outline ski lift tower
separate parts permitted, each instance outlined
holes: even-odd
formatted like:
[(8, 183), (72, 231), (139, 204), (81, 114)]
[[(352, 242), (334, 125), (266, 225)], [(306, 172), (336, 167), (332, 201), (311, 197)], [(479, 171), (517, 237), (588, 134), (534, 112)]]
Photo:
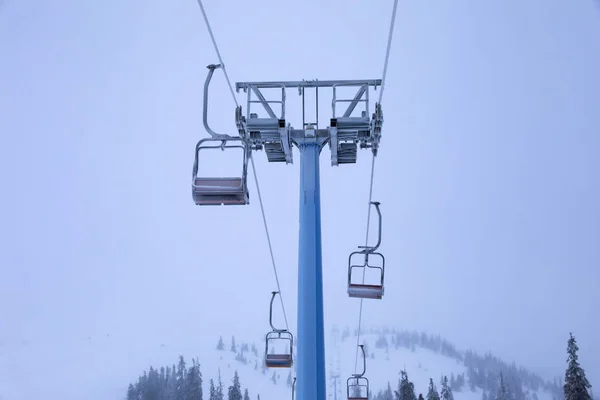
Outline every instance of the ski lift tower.
[[(358, 148), (371, 150), (376, 157), (380, 140), (383, 118), (380, 104), (375, 103), (372, 115), (369, 102), (369, 89), (381, 86), (382, 79), (362, 80), (343, 80), (325, 81), (313, 80), (270, 82), (236, 82), (236, 91), (243, 90), (247, 95), (246, 115), (242, 115), (242, 106), (237, 107), (235, 116), (239, 137), (217, 134), (208, 127), (206, 115), (208, 85), (213, 73), (220, 65), (210, 65), (204, 91), (204, 125), (212, 137), (198, 142), (194, 167), (193, 194), (196, 205), (244, 205), (250, 203), (246, 181), (248, 159), (251, 151), (264, 149), (269, 162), (293, 163), (293, 145), (299, 149), (300, 163), (298, 290), (297, 361), (297, 400), (326, 400), (326, 371), (325, 367), (320, 194), (319, 157), (324, 146), (328, 144), (331, 151), (331, 166), (356, 163)], [(197, 176), (199, 149), (224, 148), (237, 147), (245, 150), (242, 178), (202, 178)], [(297, 89), (302, 99), (302, 129), (294, 129), (286, 119), (286, 89)], [(332, 89), (332, 113), (328, 127), (319, 128), (319, 88)], [(305, 92), (307, 88), (315, 90), (316, 122), (305, 121)], [(350, 99), (338, 99), (336, 90), (342, 87), (356, 88), (356, 95)], [(267, 100), (262, 93), (262, 89), (276, 89), (281, 91), (281, 97), (274, 100)], [(259, 117), (250, 107), (257, 104), (262, 107), (265, 117)], [(340, 102), (348, 104), (341, 114), (337, 112)], [(280, 112), (276, 114), (270, 104), (280, 104)], [(365, 106), (356, 116), (354, 112), (359, 103)], [(209, 141), (221, 142), (220, 145), (206, 146)], [(227, 141), (239, 144), (227, 146)]]

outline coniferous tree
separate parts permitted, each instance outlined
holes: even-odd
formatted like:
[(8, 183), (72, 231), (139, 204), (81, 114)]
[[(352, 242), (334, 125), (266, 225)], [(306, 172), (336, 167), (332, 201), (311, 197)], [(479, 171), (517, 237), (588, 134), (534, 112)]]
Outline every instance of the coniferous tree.
[(147, 392), (148, 385), (147, 384), (148, 377), (146, 371), (144, 371), (142, 375), (142, 376), (139, 377), (138, 382), (138, 391), (142, 398), (146, 397), (148, 393)]
[(456, 386), (452, 388), (454, 392), (455, 391), (461, 391), (465, 384), (465, 380), (464, 373), (460, 373), (462, 374), (458, 374), (456, 378)]
[(442, 388), (440, 396), (441, 400), (454, 400), (453, 394), (451, 389), (449, 386), (447, 376), (444, 376), (442, 380)]
[(414, 390), (414, 384), (408, 380), (408, 377), (406, 371), (401, 371), (401, 378), (399, 384), (399, 389), (395, 393), (398, 400), (417, 400)]
[(393, 391), (392, 391), (390, 383), (388, 382), (386, 390), (382, 393), (381, 400), (394, 400), (394, 398)]
[(234, 336), (232, 336), (231, 349), (229, 349), (233, 352), (237, 352), (237, 348)]
[(222, 379), (221, 378), (220, 370), (219, 368), (218, 377), (218, 385), (216, 389), (216, 400), (224, 400), (224, 396)]
[(577, 352), (579, 349), (574, 337), (571, 332), (568, 342), (568, 346), (567, 350), (568, 356), (567, 360), (568, 364), (565, 374), (565, 382), (563, 388), (565, 400), (593, 400), (587, 389), (591, 389), (591, 385), (587, 379), (583, 368), (579, 365)]
[(177, 384), (177, 378), (176, 367), (174, 364), (171, 368), (167, 367), (166, 374), (167, 379), (166, 390), (166, 400), (174, 400), (176, 396)]
[(503, 374), (503, 378), (506, 394), (506, 399), (511, 400), (525, 400), (526, 398), (525, 394), (523, 391), (523, 384), (521, 380), (518, 375), (518, 372), (515, 367), (511, 367), (506, 374)]
[(228, 400), (243, 400), (239, 378), (238, 373), (236, 370), (235, 372), (232, 385), (228, 388)]
[(141, 385), (141, 380), (139, 379), (137, 383), (135, 385), (135, 390), (134, 388), (137, 397), (136, 398), (136, 399), (140, 399), (143, 398), (143, 389)]
[(506, 387), (505, 387), (503, 374), (501, 372), (500, 375), (500, 386), (496, 400), (508, 400), (507, 395)]
[(158, 371), (151, 366), (148, 373), (144, 389), (144, 400), (160, 400), (161, 390), (160, 381), (160, 377)]
[(440, 397), (436, 387), (431, 377), (430, 380), (427, 396), (426, 394), (426, 399), (429, 400), (440, 400)]
[(250, 398), (249, 393), (247, 388), (246, 387), (244, 394), (243, 400), (250, 400)]
[(216, 348), (220, 351), (224, 350), (224, 344), (222, 336), (220, 336), (219, 341)]
[(203, 400), (202, 387), (202, 377), (199, 364), (195, 359), (192, 359), (192, 366), (188, 369), (186, 379), (186, 400)]
[(160, 385), (159, 394), (159, 399), (162, 400), (167, 400), (167, 391), (166, 393), (167, 385), (167, 377), (165, 367), (161, 367), (160, 369), (159, 378), (159, 387)]
[(209, 394), (209, 400), (217, 400), (217, 394), (213, 379), (211, 377), (210, 381)]
[(418, 400), (426, 400), (422, 397), (424, 396), (420, 393), (418, 397)]
[(176, 373), (176, 384), (174, 400), (185, 400), (186, 390), (186, 364), (182, 355), (180, 355)]
[(130, 383), (128, 387), (126, 399), (129, 400), (136, 400), (137, 398), (137, 394), (134, 387), (132, 383)]

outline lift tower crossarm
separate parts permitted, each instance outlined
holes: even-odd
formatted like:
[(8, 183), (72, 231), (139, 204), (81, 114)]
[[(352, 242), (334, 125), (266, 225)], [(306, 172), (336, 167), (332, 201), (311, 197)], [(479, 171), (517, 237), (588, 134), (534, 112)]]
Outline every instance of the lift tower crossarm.
[[(299, 146), (305, 135), (305, 127), (312, 125), (311, 136), (325, 139), (324, 143), (328, 143), (331, 150), (331, 162), (333, 166), (356, 163), (358, 148), (365, 149), (370, 148), (374, 155), (377, 155), (380, 140), (383, 117), (380, 103), (375, 103), (375, 112), (371, 114), (370, 107), (369, 90), (372, 86), (374, 90), (383, 83), (383, 79), (331, 80), (321, 80), (316, 79), (296, 81), (272, 81), (236, 82), (236, 91), (243, 90), (247, 95), (247, 109), (244, 117), (240, 106), (236, 110), (236, 123), (239, 135), (249, 141), (250, 147), (254, 150), (264, 149), (269, 162), (278, 162), (293, 163), (292, 145)], [(296, 88), (302, 97), (302, 130), (294, 129), (286, 119), (285, 115), (286, 101), (286, 91), (290, 88)], [(332, 88), (332, 111), (329, 126), (325, 129), (319, 129), (319, 88)], [(307, 124), (304, 118), (304, 108), (305, 88), (315, 88), (316, 122)], [(349, 98), (338, 98), (336, 88), (355, 88), (356, 92), (354, 96)], [(261, 91), (263, 89), (281, 89), (281, 97), (277, 99), (267, 99)], [(266, 113), (261, 116), (250, 107), (258, 102)], [(270, 106), (274, 103), (281, 104), (281, 114), (277, 115)], [(342, 103), (347, 104), (341, 114), (336, 113), (336, 106)], [(356, 113), (355, 110), (359, 103), (364, 103), (364, 108)]]
[(240, 82), (236, 82), (236, 90), (238, 93), (241, 88), (245, 91), (250, 87), (263, 88), (279, 88), (283, 86), (286, 88), (298, 88), (307, 87), (311, 88), (320, 87), (333, 87), (334, 85), (361, 86), (366, 85), (376, 87), (381, 86), (382, 80), (380, 79), (366, 79), (364, 80), (313, 80), (291, 81), (286, 81)]

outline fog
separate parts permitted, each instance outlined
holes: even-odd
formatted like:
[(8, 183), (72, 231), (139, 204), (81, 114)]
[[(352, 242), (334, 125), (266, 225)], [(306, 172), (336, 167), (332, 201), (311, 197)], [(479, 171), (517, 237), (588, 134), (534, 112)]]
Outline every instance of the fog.
[[(0, 174), (2, 183), (1, 216), (0, 342), (18, 365), (60, 363), (60, 358), (28, 357), (26, 346), (60, 352), (60, 346), (91, 337), (117, 337), (124, 343), (175, 343), (192, 352), (198, 343), (215, 341), (218, 335), (256, 336), (267, 332), (270, 294), (276, 287), (254, 179), (249, 173), (250, 206), (197, 207), (191, 197), (191, 174), (196, 141), (208, 136), (202, 125), (202, 94), (207, 65), (218, 61), (196, 0), (107, 2), (6, 0), (0, 7), (0, 130), (3, 140)], [(373, 199), (381, 202), (383, 217), (382, 253), (386, 256), (386, 293), (381, 301), (364, 301), (362, 326), (389, 326), (438, 333), (460, 347), (491, 352), (549, 377), (564, 375), (567, 339), (573, 331), (580, 347), (580, 361), (593, 385), (600, 385), (600, 351), (597, 309), (600, 304), (600, 158), (600, 15), (594, 2), (551, 1), (457, 2), (399, 2), (383, 104), (382, 142), (375, 168)], [(340, 0), (293, 2), (264, 0), (204, 3), (230, 78), (234, 81), (381, 78), (393, 1), (349, 2)], [(321, 180), (325, 325), (357, 327), (359, 302), (346, 294), (347, 256), (365, 241), (371, 152), (360, 150), (357, 164), (331, 167), (329, 147), (321, 153)], [(296, 149), (294, 164), (268, 163), (263, 151), (254, 156), (290, 330), (296, 330), (298, 242), (299, 157)], [(236, 134), (233, 103), (223, 73), (217, 70), (210, 87), (209, 112), (210, 125), (218, 132)], [(302, 126), (300, 101), (291, 89), (286, 113), (294, 128)], [(217, 152), (213, 168), (238, 168), (242, 162), (238, 156)], [(320, 126), (328, 125), (330, 93), (322, 92)], [(17, 388), (27, 380), (25, 368), (7, 382)], [(108, 365), (97, 381), (115, 384)], [(136, 347), (124, 346), (121, 363), (127, 363)], [(245, 96), (237, 95), (245, 111)], [(136, 377), (121, 376), (122, 383)]]

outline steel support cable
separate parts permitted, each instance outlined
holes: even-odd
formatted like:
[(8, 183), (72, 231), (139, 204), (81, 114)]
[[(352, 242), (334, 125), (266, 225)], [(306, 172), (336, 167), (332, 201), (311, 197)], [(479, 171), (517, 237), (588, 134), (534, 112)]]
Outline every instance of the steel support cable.
[(236, 97), (224, 63), (220, 53), (215, 39), (206, 13), (203, 5), (202, 0), (197, 0), (204, 18), (205, 22), (207, 28), (213, 44), (215, 50), (222, 68), (227, 82), (232, 96), (236, 105), (239, 106), (238, 102)]
[[(371, 211), (371, 206), (372, 196), (374, 177), (374, 169), (376, 157), (374, 155), (372, 158), (371, 173), (370, 181), (369, 200), (369, 205), (367, 217), (367, 224), (365, 246), (368, 246), (369, 230)], [(358, 357), (358, 350), (360, 342), (360, 333), (362, 318), (363, 302), (363, 298), (360, 299), (359, 314), (358, 326), (357, 335), (357, 342), (355, 360), (355, 365), (354, 369), (356, 374), (357, 369)], [(363, 275), (362, 282), (364, 285), (366, 270), (366, 266), (363, 270)]]
[[(257, 190), (262, 216), (266, 234), (269, 250), (278, 290), (287, 331), (289, 331), (289, 327), (278, 277), (276, 265), (271, 241), (261, 194), (256, 170), (254, 160), (252, 156), (252, 152), (250, 150), (250, 158), (252, 165), (253, 173)], [(197, 0), (204, 18), (205, 22), (207, 28), (220, 63), (232, 96), (237, 107), (239, 105), (236, 97), (219, 50), (206, 13), (203, 5), (202, 0)]]
[(258, 181), (256, 169), (254, 160), (250, 152), (250, 158), (252, 165), (253, 173), (256, 185), (264, 225), (273, 268), (282, 308), (287, 331), (289, 331), (288, 321), (283, 301), (282, 293), (280, 287), (276, 265), (273, 250), (269, 232), (264, 208), (260, 189)]
[[(379, 96), (379, 104), (381, 104), (384, 90), (390, 53), (397, 8), (398, 0), (394, 0), (389, 32), (382, 76), (382, 81)], [(368, 246), (369, 233), (371, 210), (371, 206), (374, 177), (374, 171), (376, 156), (373, 154), (371, 169), (369, 196), (367, 220), (365, 246)], [(357, 370), (360, 339), (362, 318), (363, 302), (363, 298), (360, 299), (358, 324), (357, 335), (357, 343), (355, 357), (355, 366), (354, 368), (355, 374)], [(366, 266), (363, 270), (362, 285), (365, 282)]]

